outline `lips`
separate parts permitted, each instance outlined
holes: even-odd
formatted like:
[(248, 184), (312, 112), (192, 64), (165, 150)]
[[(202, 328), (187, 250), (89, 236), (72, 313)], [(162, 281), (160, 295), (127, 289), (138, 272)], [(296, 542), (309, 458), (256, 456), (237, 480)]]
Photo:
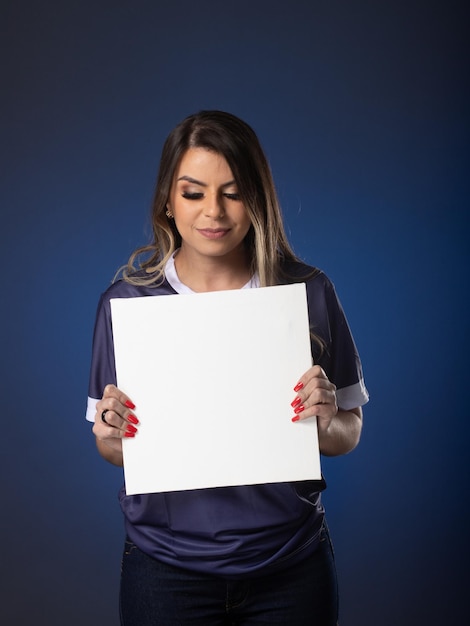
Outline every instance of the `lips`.
[(229, 231), (231, 229), (216, 228), (218, 229), (205, 228), (203, 229), (197, 229), (200, 234), (204, 237), (208, 239), (220, 239), (224, 237)]

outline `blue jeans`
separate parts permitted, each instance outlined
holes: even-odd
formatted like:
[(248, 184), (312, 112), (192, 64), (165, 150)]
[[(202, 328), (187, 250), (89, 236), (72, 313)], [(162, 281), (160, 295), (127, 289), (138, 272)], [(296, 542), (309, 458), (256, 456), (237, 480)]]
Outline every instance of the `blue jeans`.
[(120, 600), (121, 626), (128, 626), (323, 626), (335, 626), (337, 622), (337, 583), (333, 551), (326, 526), (317, 551), (299, 563), (285, 570), (236, 581), (196, 573), (164, 564), (144, 554), (131, 542), (127, 539), (123, 555)]

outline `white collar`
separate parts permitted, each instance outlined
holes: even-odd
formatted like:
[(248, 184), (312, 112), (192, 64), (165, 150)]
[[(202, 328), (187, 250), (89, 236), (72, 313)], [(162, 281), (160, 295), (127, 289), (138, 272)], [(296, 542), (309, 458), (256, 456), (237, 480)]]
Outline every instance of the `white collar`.
[[(179, 294), (191, 294), (195, 293), (194, 291), (180, 281), (175, 268), (174, 257), (177, 251), (175, 252), (166, 263), (164, 270), (165, 276), (168, 282), (175, 291)], [(257, 272), (250, 279), (241, 289), (256, 288), (260, 286)]]

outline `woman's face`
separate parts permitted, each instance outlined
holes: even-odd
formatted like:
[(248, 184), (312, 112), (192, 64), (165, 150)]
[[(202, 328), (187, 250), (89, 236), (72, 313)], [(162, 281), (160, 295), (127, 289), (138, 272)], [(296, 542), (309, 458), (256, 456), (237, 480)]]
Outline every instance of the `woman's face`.
[(222, 257), (226, 259), (233, 255), (245, 254), (243, 242), (251, 226), (251, 221), (239, 197), (238, 189), (229, 165), (223, 156), (203, 148), (189, 148), (183, 156), (175, 173), (167, 206), (173, 214), (176, 227), (182, 238), (181, 250), (192, 255), (207, 257)]

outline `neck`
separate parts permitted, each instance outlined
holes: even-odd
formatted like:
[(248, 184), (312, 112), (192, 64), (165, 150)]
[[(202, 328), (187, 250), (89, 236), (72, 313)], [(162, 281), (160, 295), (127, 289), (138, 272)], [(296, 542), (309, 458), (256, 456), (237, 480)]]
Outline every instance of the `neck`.
[(175, 266), (179, 279), (188, 287), (196, 292), (203, 292), (236, 289), (242, 288), (251, 278), (251, 270), (248, 258), (244, 248), (234, 251), (229, 255), (222, 257), (212, 257), (195, 255), (189, 250), (182, 246), (175, 257)]

